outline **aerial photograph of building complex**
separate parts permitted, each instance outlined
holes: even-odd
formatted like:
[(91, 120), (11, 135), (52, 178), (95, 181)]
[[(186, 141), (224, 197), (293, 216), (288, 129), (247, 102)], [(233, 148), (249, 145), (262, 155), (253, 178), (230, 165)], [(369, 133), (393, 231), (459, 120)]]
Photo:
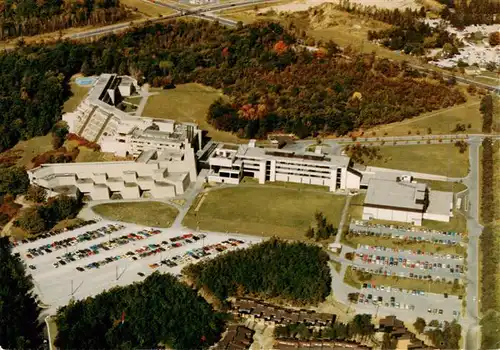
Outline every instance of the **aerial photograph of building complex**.
[(500, 0), (133, 0), (75, 3), (13, 1), (2, 6), (0, 68), (0, 131), (0, 349), (325, 349), (500, 349), (500, 110)]

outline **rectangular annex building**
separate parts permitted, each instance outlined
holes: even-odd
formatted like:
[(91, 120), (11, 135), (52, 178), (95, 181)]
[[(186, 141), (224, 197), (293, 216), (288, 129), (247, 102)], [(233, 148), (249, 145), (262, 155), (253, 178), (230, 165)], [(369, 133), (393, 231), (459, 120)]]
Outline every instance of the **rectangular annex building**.
[(328, 155), (309, 152), (300, 153), (288, 150), (256, 147), (255, 141), (251, 140), (248, 145), (219, 144), (208, 157), (209, 169), (208, 181), (222, 183), (239, 184), (242, 178), (246, 176), (256, 178), (261, 185), (267, 181), (273, 182), (278, 181), (299, 183), (326, 186), (332, 191), (350, 189), (360, 189), (361, 174), (352, 168), (350, 158), (345, 156)]

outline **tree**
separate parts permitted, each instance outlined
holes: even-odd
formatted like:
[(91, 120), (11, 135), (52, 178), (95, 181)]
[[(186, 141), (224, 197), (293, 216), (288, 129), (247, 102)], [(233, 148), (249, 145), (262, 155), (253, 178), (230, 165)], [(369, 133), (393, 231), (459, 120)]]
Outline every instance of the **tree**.
[(18, 167), (13, 167), (5, 169), (1, 169), (0, 174), (0, 195), (9, 193), (15, 196), (20, 194), (24, 194), (27, 190), (29, 185), (29, 179), (27, 173), (24, 168)]
[(308, 239), (314, 238), (315, 233), (313, 228), (309, 227), (306, 232), (305, 235)]
[(37, 203), (41, 203), (45, 202), (47, 195), (46, 191), (42, 187), (35, 185), (30, 185), (27, 191), (26, 195), (26, 199), (33, 201)]
[(31, 207), (24, 210), (19, 217), (14, 223), (14, 225), (21, 228), (27, 232), (31, 234), (36, 234), (46, 230), (46, 223), (44, 219), (40, 214), (40, 211), (35, 207)]
[(396, 349), (397, 347), (397, 339), (393, 339), (389, 333), (384, 333), (383, 335), (382, 346), (382, 350), (389, 350)]
[(423, 318), (419, 317), (418, 317), (414, 323), (413, 324), (413, 325), (417, 331), (417, 332), (421, 334), (424, 330), (426, 326), (426, 322)]
[(431, 320), (429, 324), (430, 327), (439, 327), (439, 321), (437, 320)]
[(34, 288), (31, 277), (26, 275), (26, 271), (23, 263), (18, 254), (13, 255), (11, 249), (11, 245), (7, 237), (0, 237), (0, 279), (1, 283), (0, 290), (0, 332), (1, 346), (7, 349), (34, 349), (39, 348), (42, 344), (43, 339), (42, 326), (39, 322), (39, 317), (40, 311), (37, 298), (33, 293)]
[(491, 46), (495, 46), (500, 45), (500, 32), (496, 31), (495, 31), (491, 33), (490, 32), (489, 39), (489, 43)]

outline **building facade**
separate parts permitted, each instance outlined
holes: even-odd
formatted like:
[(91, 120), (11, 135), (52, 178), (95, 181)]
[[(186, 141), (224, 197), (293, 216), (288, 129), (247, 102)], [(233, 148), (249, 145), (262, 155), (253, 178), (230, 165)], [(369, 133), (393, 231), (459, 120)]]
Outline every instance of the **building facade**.
[(311, 152), (298, 153), (291, 151), (257, 147), (252, 139), (247, 145), (219, 144), (208, 158), (209, 168), (208, 180), (213, 182), (222, 183), (239, 184), (244, 175), (257, 179), (259, 183), (281, 181), (316, 185), (329, 187), (330, 191), (353, 189), (359, 189), (360, 185), (361, 174), (350, 167), (350, 157), (319, 154)]
[(155, 198), (173, 197), (184, 193), (190, 183), (196, 179), (196, 167), (193, 150), (192, 147), (186, 151), (185, 156), (174, 160), (162, 158), (157, 151), (145, 151), (134, 161), (96, 162), (53, 164), (43, 164), (27, 172), (31, 183), (40, 186), (46, 190), (50, 196), (61, 194), (74, 195), (81, 194), (88, 200)]

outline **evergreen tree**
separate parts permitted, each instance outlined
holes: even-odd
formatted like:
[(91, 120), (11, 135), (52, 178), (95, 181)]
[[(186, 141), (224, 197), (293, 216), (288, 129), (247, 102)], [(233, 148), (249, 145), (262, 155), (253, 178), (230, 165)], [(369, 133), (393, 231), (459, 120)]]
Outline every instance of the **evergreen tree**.
[(34, 287), (30, 276), (26, 275), (25, 267), (18, 254), (12, 254), (11, 245), (7, 237), (0, 237), (0, 342), (0, 346), (6, 349), (34, 349), (39, 348), (42, 344), (43, 339), (42, 332), (42, 326), (39, 321), (39, 315), (40, 311), (36, 295), (32, 292)]

